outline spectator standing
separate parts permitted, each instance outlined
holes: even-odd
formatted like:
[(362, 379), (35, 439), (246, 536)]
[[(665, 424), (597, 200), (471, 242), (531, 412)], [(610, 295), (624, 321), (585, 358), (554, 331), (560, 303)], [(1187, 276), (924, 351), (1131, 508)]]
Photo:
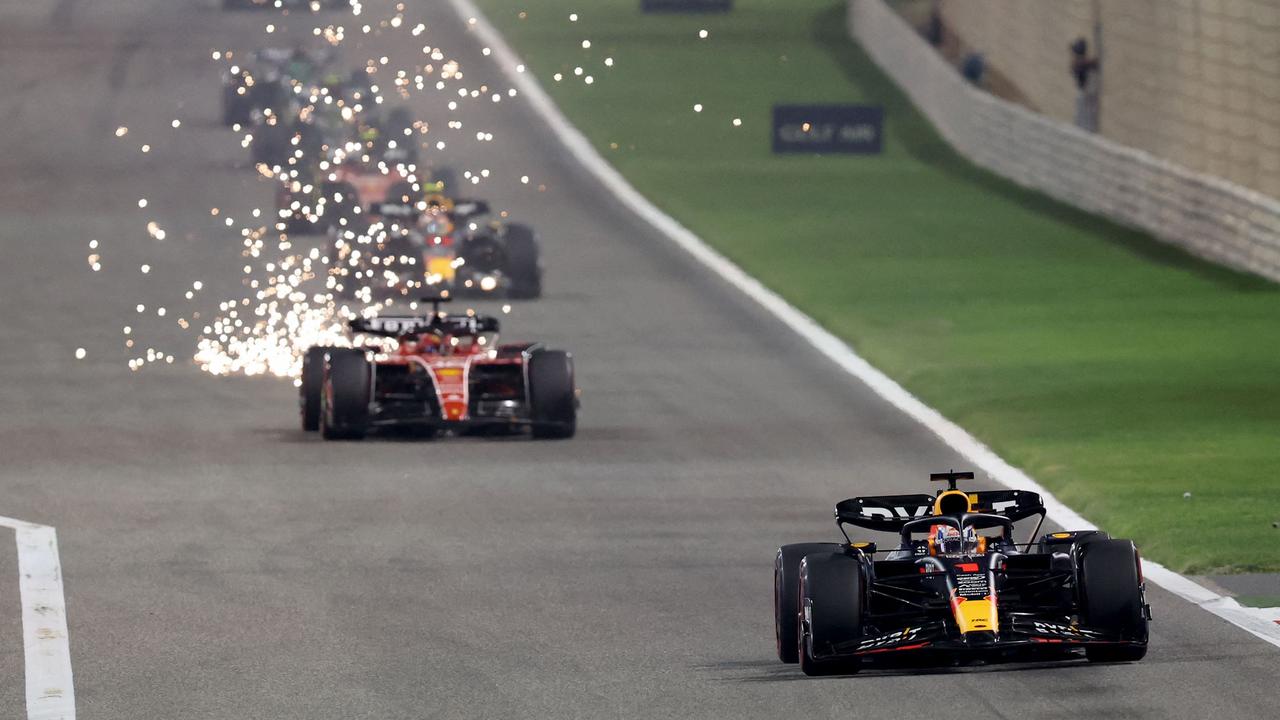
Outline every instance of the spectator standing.
[(1071, 57), (1070, 70), (1075, 80), (1078, 92), (1075, 117), (1075, 123), (1084, 130), (1095, 133), (1099, 131), (1101, 69), (1099, 57), (1090, 57), (1087, 39), (1080, 37), (1070, 44)]

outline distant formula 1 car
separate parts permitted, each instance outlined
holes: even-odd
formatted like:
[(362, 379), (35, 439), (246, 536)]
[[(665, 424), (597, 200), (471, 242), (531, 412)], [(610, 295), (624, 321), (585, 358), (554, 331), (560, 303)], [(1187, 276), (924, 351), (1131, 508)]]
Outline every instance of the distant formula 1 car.
[[(395, 198), (366, 215), (380, 220), (358, 232), (341, 226), (333, 229), (331, 254), (342, 289), (340, 295), (371, 300), (430, 288), (456, 295), (498, 294), (513, 299), (536, 299), (542, 295), (543, 267), (539, 242), (532, 228), (524, 224), (482, 220), (491, 211), (487, 203), (480, 200), (453, 200), (436, 193), (414, 202), (398, 202), (409, 197), (404, 191), (421, 198), (421, 184), (396, 184), (387, 194)], [(350, 262), (358, 250), (360, 263)], [(430, 189), (438, 189), (440, 184), (429, 184)]]
[(516, 431), (529, 428), (534, 438), (569, 438), (575, 434), (578, 402), (572, 355), (534, 343), (498, 345), (499, 322), (494, 318), (476, 314), (448, 315), (440, 313), (437, 306), (429, 316), (363, 318), (350, 323), (353, 332), (398, 338), (396, 350), (382, 355), (366, 348), (311, 347), (305, 355), (300, 393), (303, 430), (319, 430), (325, 439), (360, 439), (372, 430), (402, 427), (430, 437), (441, 431)]
[(229, 52), (227, 56), (228, 65), (222, 74), (223, 94), (223, 124), (229, 126), (240, 125), (244, 129), (257, 129), (269, 118), (278, 123), (280, 131), (292, 126), (298, 112), (310, 102), (309, 95), (322, 89), (317, 83), (323, 70), (333, 62), (334, 54), (331, 49), (306, 50), (301, 47), (266, 47), (249, 53), (233, 62)]
[(277, 229), (298, 233), (320, 228), (329, 228), (356, 233), (366, 230), (372, 218), (378, 217), (384, 207), (400, 207), (415, 194), (405, 168), (398, 166), (376, 166), (356, 160), (349, 160), (323, 171), (281, 182), (276, 191)]
[(298, 58), (297, 62), (302, 62), (301, 54), (291, 49), (281, 48), (266, 48), (249, 54), (244, 64), (232, 63), (222, 72), (223, 91), (222, 110), (223, 124), (228, 126), (249, 124), (256, 115), (268, 110), (280, 111), (290, 103), (290, 91), (288, 86), (287, 69)]
[[(855, 497), (836, 504), (835, 517), (846, 542), (783, 545), (775, 554), (775, 626), (778, 657), (785, 663), (799, 662), (806, 675), (856, 673), (863, 664), (877, 660), (938, 662), (1061, 659), (1082, 652), (1089, 661), (1137, 661), (1147, 653), (1149, 613), (1138, 551), (1131, 541), (1111, 539), (1100, 531), (1055, 532), (1021, 545), (1013, 540), (1014, 522), (1038, 516), (1033, 540), (1046, 513), (1036, 493), (1014, 490), (966, 492), (956, 489), (957, 480), (974, 478), (972, 472), (932, 474), (931, 480), (949, 482), (949, 488), (936, 494)], [(849, 540), (845, 525), (899, 534), (900, 544), (879, 560), (875, 543)]]

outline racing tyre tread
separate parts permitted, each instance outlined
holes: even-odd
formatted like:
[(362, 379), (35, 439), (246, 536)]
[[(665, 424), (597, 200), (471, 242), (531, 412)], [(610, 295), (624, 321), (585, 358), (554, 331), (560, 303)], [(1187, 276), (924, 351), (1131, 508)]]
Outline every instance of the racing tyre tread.
[(1079, 585), (1081, 613), (1086, 626), (1118, 635), (1128, 642), (1106, 645), (1086, 646), (1086, 657), (1091, 662), (1130, 662), (1142, 659), (1147, 652), (1148, 626), (1144, 605), (1137, 549), (1131, 541), (1108, 539), (1089, 542), (1080, 547)]
[(800, 543), (780, 546), (775, 554), (774, 575), (774, 612), (776, 649), (779, 660), (789, 665), (799, 662), (799, 649), (797, 633), (798, 626), (799, 600), (798, 577), (800, 561), (810, 554), (839, 551), (840, 545), (835, 543)]
[(538, 299), (542, 294), (542, 270), (539, 245), (532, 229), (522, 224), (512, 224), (507, 226), (504, 237), (506, 248), (506, 273), (510, 280), (508, 296), (513, 299)]
[(573, 359), (569, 353), (556, 350), (539, 350), (530, 356), (528, 374), (532, 421), (532, 434), (535, 439), (565, 439), (573, 437), (576, 432), (576, 419), (577, 405)]
[[(855, 658), (824, 658), (817, 652), (838, 641), (857, 638), (862, 634), (861, 625), (863, 582), (861, 562), (843, 553), (820, 552), (806, 556), (799, 565), (797, 629), (799, 665), (806, 676), (819, 676), (857, 673), (860, 669), (860, 661)], [(805, 621), (807, 607), (809, 622)]]
[(320, 430), (325, 440), (362, 440), (367, 431), (369, 407), (370, 379), (370, 364), (363, 351), (351, 349), (331, 349), (325, 364)]
[(320, 423), (325, 357), (330, 348), (325, 346), (316, 346), (308, 349), (303, 358), (300, 391), (300, 410), (302, 429), (308, 432), (319, 431)]

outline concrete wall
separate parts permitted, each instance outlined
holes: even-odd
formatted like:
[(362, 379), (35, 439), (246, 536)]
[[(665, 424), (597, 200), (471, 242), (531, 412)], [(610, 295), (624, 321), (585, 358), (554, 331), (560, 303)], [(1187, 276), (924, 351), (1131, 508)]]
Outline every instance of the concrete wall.
[(1066, 45), (1081, 35), (1093, 43), (1095, 21), (1101, 21), (1103, 46), (1102, 134), (1199, 172), (1221, 177), (1280, 199), (1280, 0), (939, 0), (945, 24), (968, 46), (985, 54), (990, 65), (1014, 83), (1029, 105), (1053, 118), (1070, 122), (1074, 115), (1076, 88), (1068, 70), (1070, 57)]
[(1164, 241), (1211, 260), (1280, 281), (1280, 200), (1109, 138), (1081, 130), (1074, 125), (1001, 98), (972, 85), (883, 0), (848, 0), (850, 31), (871, 57), (904, 91), (951, 145), (977, 165), (1072, 205), (1143, 230)]

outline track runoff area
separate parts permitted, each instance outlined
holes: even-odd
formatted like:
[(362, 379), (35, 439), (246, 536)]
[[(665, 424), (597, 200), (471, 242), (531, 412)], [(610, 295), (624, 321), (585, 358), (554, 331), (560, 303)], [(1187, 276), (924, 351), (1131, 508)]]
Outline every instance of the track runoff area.
[[(427, 43), (458, 61), (468, 87), (518, 88), (502, 74), (512, 70), (467, 20), (436, 6), (398, 10), (390, 3), (365, 3), (361, 21), (342, 13), (289, 16), (137, 2), (106, 9), (68, 3), (51, 18), (22, 10), (6, 26), (27, 30), (21, 74), (53, 62), (37, 28), (100, 39), (68, 87), (31, 90), (19, 120), (62, 142), (7, 144), (8, 156), (66, 179), (67, 198), (11, 216), (97, 246), (31, 248), (33, 264), (61, 281), (58, 301), (41, 303), (14, 330), (34, 343), (69, 304), (81, 308), (85, 330), (66, 351), (66, 372), (10, 384), (18, 402), (44, 402), (47, 419), (75, 432), (78, 442), (57, 453), (19, 420), (4, 449), (48, 490), (13, 492), (14, 515), (57, 523), (78, 701), (98, 717), (323, 717), (470, 716), (514, 712), (539, 716), (679, 715), (712, 707), (750, 717), (790, 711), (825, 714), (856, 690), (859, 705), (922, 712), (984, 712), (994, 705), (1033, 716), (1061, 710), (1165, 717), (1264, 716), (1273, 705), (1273, 649), (1160, 589), (1148, 591), (1155, 615), (1149, 656), (1141, 663), (1093, 666), (1070, 662), (1009, 673), (997, 667), (877, 673), (809, 684), (773, 657), (769, 558), (782, 540), (831, 538), (830, 506), (848, 495), (916, 491), (928, 469), (965, 465), (968, 459), (875, 392), (849, 381), (826, 353), (796, 343), (794, 328), (694, 262), (573, 160), (522, 91), (481, 107), (424, 92), (408, 101), (424, 116), (464, 125), (444, 139), (451, 163), (482, 178), (475, 189), (538, 229), (544, 238), (548, 275), (544, 297), (533, 303), (489, 303), (511, 330), (575, 349), (585, 410), (577, 438), (552, 444), (447, 438), (423, 442), (322, 443), (293, 428), (298, 392), (285, 381), (205, 375), (179, 361), (198, 340), (173, 318), (187, 292), (209, 292), (213, 316), (269, 258), (246, 256), (238, 230), (273, 202), (272, 191), (235, 157), (242, 137), (217, 126), (219, 65), (209, 53), (303, 41), (316, 26), (344, 25), (344, 61), (416, 56)], [(113, 90), (96, 115), (55, 112), (105, 89)], [(42, 283), (15, 275), (11, 287), (48, 299)], [(29, 717), (74, 717), (74, 706), (39, 715), (27, 692)], [(108, 188), (89, 214), (78, 206), (97, 188)], [(40, 694), (72, 699), (71, 688), (49, 683)]]

